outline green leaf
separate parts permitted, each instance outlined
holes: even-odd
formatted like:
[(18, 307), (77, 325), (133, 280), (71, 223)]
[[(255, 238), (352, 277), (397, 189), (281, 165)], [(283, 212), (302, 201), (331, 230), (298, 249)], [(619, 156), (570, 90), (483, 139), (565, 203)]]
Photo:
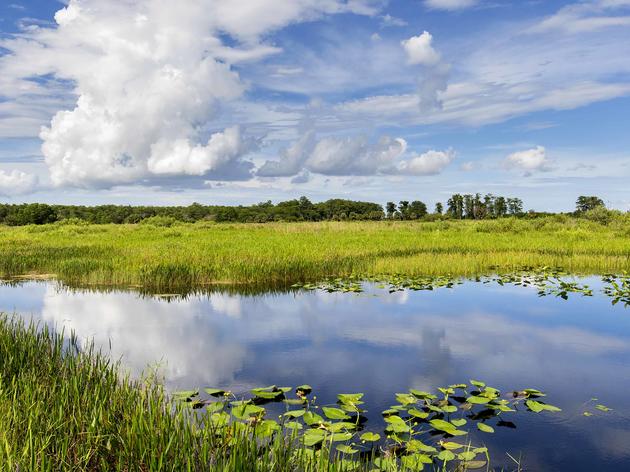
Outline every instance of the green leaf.
[(384, 419), (387, 423), (394, 424), (405, 424), (405, 421), (401, 418), (398, 416), (387, 416), (389, 417), (385, 417)]
[(457, 419), (451, 420), (451, 422), (454, 426), (459, 427), (464, 426), (467, 422), (467, 420), (462, 418), (463, 419)]
[(288, 422), (283, 425), (287, 428), (293, 429), (296, 430), (302, 430), (303, 428), (302, 424), (298, 422), (294, 421), (290, 421), (292, 422)]
[(410, 393), (420, 399), (433, 399), (438, 398), (434, 395), (433, 395), (428, 392), (416, 390), (414, 389), (409, 389)]
[(350, 404), (354, 405), (357, 404), (361, 404), (360, 402), (364, 395), (363, 393), (359, 393), (355, 394), (338, 394), (337, 397), (340, 402), (346, 404)]
[(226, 393), (225, 391), (221, 389), (207, 388), (203, 390), (206, 391), (204, 392), (211, 396), (216, 397), (224, 396)]
[(459, 460), (466, 461), (472, 461), (476, 456), (476, 454), (472, 451), (464, 451), (466, 452), (459, 453), (457, 457), (458, 457)]
[(471, 404), (485, 404), (489, 403), (492, 399), (486, 397), (476, 396), (471, 396), (466, 399), (466, 403), (467, 402)]
[(347, 430), (349, 431), (353, 430), (357, 427), (355, 423), (341, 421), (341, 422), (332, 423), (328, 429), (332, 432), (338, 432), (343, 430)]
[(417, 403), (417, 398), (414, 396), (410, 394), (403, 394), (400, 393), (396, 394), (396, 400), (400, 403), (405, 406)]
[(451, 431), (456, 429), (456, 427), (452, 424), (444, 420), (439, 419), (435, 419), (430, 421), (431, 426), (436, 429), (442, 431), (447, 432), (447, 433)]
[(419, 455), (413, 454), (415, 455), (406, 456), (402, 457), (401, 462), (405, 470), (420, 471), (424, 470), (424, 462), (420, 461), (417, 457)]
[(424, 419), (428, 418), (429, 414), (429, 413), (418, 410), (414, 408), (412, 408), (408, 410), (408, 413), (412, 416), (420, 419)]
[(223, 410), (225, 406), (225, 403), (221, 402), (214, 402), (206, 405), (206, 410), (210, 413), (215, 413)]
[(232, 415), (237, 418), (243, 420), (248, 418), (252, 416), (261, 416), (265, 413), (265, 409), (251, 404), (243, 404), (232, 409)]
[(552, 405), (546, 404), (533, 400), (527, 400), (525, 403), (530, 410), (536, 413), (543, 411), (557, 412), (561, 411), (561, 409)]
[(440, 445), (445, 449), (450, 450), (455, 450), (460, 449), (464, 447), (464, 445), (458, 443), (446, 441), (440, 443)]
[(494, 433), (494, 428), (484, 423), (477, 423), (477, 428), (481, 431), (487, 433)]
[(187, 391), (183, 391), (175, 392), (171, 395), (177, 400), (186, 400), (195, 397), (199, 395), (199, 390), (191, 390)]
[(305, 445), (311, 447), (316, 445), (322, 442), (326, 438), (326, 434), (323, 430), (317, 429), (308, 429), (304, 434), (302, 439)]
[(227, 425), (230, 419), (230, 415), (225, 412), (221, 412), (219, 413), (215, 413), (211, 415), (211, 420), (212, 424), (218, 427), (224, 426)]
[(332, 441), (335, 442), (341, 442), (350, 440), (353, 436), (353, 434), (348, 432), (343, 432), (345, 433), (336, 433), (332, 434)]
[(345, 454), (351, 454), (349, 455), (355, 454), (360, 451), (358, 450), (346, 445), (338, 445), (337, 444), (336, 449)]
[(302, 416), (307, 412), (304, 410), (292, 410), (284, 413), (283, 416), (289, 417), (292, 418), (297, 418)]
[(599, 404), (595, 406), (596, 409), (601, 411), (604, 412), (608, 412), (612, 410), (612, 409), (603, 405)]
[(449, 405), (442, 407), (442, 410), (447, 413), (453, 413), (457, 411), (457, 406), (452, 405)]
[(319, 415), (310, 411), (307, 411), (303, 416), (304, 421), (307, 425), (312, 426), (316, 424), (319, 424), (324, 423), (324, 418)]
[(416, 439), (411, 439), (413, 440), (408, 441), (406, 446), (409, 451), (414, 452), (437, 452), (437, 450), (434, 446), (427, 445)]
[(488, 462), (480, 460), (478, 461), (471, 461), (463, 462), (462, 465), (466, 470), (471, 469), (469, 470), (485, 468)]
[(486, 385), (485, 383), (480, 381), (474, 380), (470, 380), (470, 383), (475, 386), (481, 388), (485, 387)]
[(371, 432), (367, 432), (360, 436), (361, 441), (371, 442), (375, 442), (380, 440), (381, 436), (379, 434)]
[(351, 417), (342, 410), (337, 408), (323, 407), (322, 410), (327, 418), (334, 420), (343, 420), (348, 419)]
[(454, 460), (456, 456), (455, 455), (454, 453), (448, 450), (443, 450), (437, 456), (439, 460), (444, 461), (449, 461)]
[(255, 434), (259, 437), (266, 438), (270, 437), (277, 431), (281, 429), (279, 425), (275, 421), (271, 420), (264, 420), (256, 425), (255, 430)]

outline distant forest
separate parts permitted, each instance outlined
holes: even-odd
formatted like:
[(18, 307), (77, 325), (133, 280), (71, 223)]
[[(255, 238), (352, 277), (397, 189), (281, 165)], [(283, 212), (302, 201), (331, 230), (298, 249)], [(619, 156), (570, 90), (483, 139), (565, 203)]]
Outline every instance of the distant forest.
[[(420, 220), (453, 219), (492, 219), (510, 216), (517, 217), (534, 217), (547, 214), (524, 210), (521, 199), (490, 195), (453, 194), (445, 204), (437, 203), (433, 211), (429, 211), (425, 203), (417, 201), (388, 202), (384, 207), (375, 203), (338, 199), (315, 203), (304, 197), (275, 204), (269, 201), (249, 206), (209, 206), (196, 203), (186, 207), (136, 206), (103, 205), (99, 206), (53, 205), (37, 203), (31, 204), (0, 204), (0, 224), (14, 226), (47, 224), (59, 222), (83, 222), (95, 224), (131, 224), (143, 222), (166, 225), (170, 222), (191, 222), (204, 221), (250, 223), (316, 221)], [(601, 199), (594, 196), (580, 196), (576, 203), (576, 214), (606, 207)]]

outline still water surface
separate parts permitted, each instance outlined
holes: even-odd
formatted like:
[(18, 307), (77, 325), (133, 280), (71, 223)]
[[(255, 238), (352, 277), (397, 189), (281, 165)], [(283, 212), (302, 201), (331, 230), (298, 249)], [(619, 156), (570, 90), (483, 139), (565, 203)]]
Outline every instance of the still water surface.
[[(215, 293), (179, 299), (154, 298), (123, 291), (106, 292), (72, 291), (51, 283), (30, 282), (16, 286), (0, 285), (0, 310), (76, 332), (81, 339), (90, 339), (121, 362), (134, 376), (157, 364), (169, 389), (216, 387), (241, 392), (264, 385), (313, 385), (319, 404), (334, 402), (336, 393), (364, 392), (371, 427), (380, 428), (380, 411), (394, 403), (394, 394), (411, 388), (430, 390), (440, 386), (477, 379), (506, 391), (531, 387), (548, 392), (547, 401), (563, 408), (563, 413), (522, 413), (511, 417), (517, 428), (497, 428), (496, 435), (472, 434), (475, 444), (487, 443), (494, 462), (510, 465), (506, 452), (523, 459), (526, 470), (563, 471), (609, 471), (630, 470), (630, 309), (612, 305), (602, 294), (589, 299), (576, 295), (565, 301), (551, 297), (539, 298), (533, 289), (472, 283), (432, 292), (389, 292), (373, 288), (362, 294), (307, 292), (245, 296)], [(585, 405), (593, 396), (615, 411), (584, 418)], [(597, 281), (587, 281), (596, 288)]]

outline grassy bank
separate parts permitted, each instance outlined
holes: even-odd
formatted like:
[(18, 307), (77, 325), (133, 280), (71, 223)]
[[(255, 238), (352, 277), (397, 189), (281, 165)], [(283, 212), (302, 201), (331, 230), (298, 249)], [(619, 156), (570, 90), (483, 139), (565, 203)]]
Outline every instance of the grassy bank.
[(157, 381), (136, 382), (120, 375), (118, 366), (96, 351), (79, 349), (74, 339), (0, 314), (0, 471), (193, 471), (206, 472), (221, 471), (302, 472), (381, 471), (385, 472), (491, 470), (489, 452), (478, 435), (493, 434), (500, 420), (519, 414), (553, 414), (562, 410), (544, 401), (545, 394), (535, 389), (502, 392), (476, 380), (437, 389), (434, 393), (416, 390), (395, 394), (395, 404), (382, 413), (385, 425), (377, 432), (367, 428), (363, 393), (339, 394), (336, 404), (317, 406), (311, 386), (261, 388), (236, 396), (230, 392), (208, 388), (200, 395), (199, 390), (175, 393), (169, 399)]
[(343, 464), (305, 455), (305, 449), (296, 448), (288, 435), (276, 435), (263, 449), (247, 428), (229, 427), (219, 428), (211, 421), (202, 422), (191, 419), (191, 411), (188, 407), (174, 408), (158, 383), (136, 383), (120, 376), (117, 367), (96, 352), (78, 352), (72, 339), (64, 340), (60, 335), (23, 324), (0, 315), (0, 470), (5, 471), (225, 471), (246, 471), (341, 470)]
[(55, 274), (65, 282), (78, 284), (137, 285), (159, 289), (180, 286), (208, 284), (260, 284), (281, 286), (296, 282), (313, 281), (332, 276), (397, 274), (418, 275), (473, 275), (492, 272), (495, 266), (507, 271), (524, 266), (559, 266), (573, 272), (597, 274), (630, 270), (630, 225), (628, 218), (622, 217), (605, 224), (562, 216), (531, 220), (507, 219), (482, 221), (314, 223), (282, 223), (253, 225), (199, 223), (162, 227), (147, 225), (67, 225), (59, 224), (0, 229), (0, 276), (10, 276)]

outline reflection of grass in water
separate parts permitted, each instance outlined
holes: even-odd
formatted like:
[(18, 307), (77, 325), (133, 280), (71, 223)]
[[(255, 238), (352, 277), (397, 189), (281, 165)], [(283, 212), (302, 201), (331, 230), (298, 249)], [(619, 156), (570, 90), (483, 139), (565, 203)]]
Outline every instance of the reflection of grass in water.
[[(269, 387), (253, 390), (247, 398), (212, 389), (205, 390), (208, 400), (201, 400), (198, 391), (174, 393), (175, 402), (171, 403), (158, 383), (151, 381), (139, 383), (120, 376), (117, 366), (92, 349), (78, 350), (76, 337), (69, 338), (5, 317), (0, 317), (0, 461), (3, 470), (131, 470), (260, 471), (423, 470), (460, 470), (463, 465), (487, 468), (489, 459), (486, 448), (473, 446), (474, 439), (467, 439), (467, 433), (490, 434), (506, 424), (505, 415), (514, 414), (516, 409), (538, 412), (559, 410), (540, 399), (545, 395), (538, 390), (527, 389), (505, 395), (479, 381), (439, 388), (435, 394), (416, 390), (396, 395), (396, 404), (382, 413), (387, 426), (379, 433), (369, 430), (365, 425), (363, 394), (339, 394), (337, 403), (319, 408), (311, 398), (311, 386), (304, 385), (296, 388)], [(265, 403), (284, 403), (286, 412), (276, 420), (266, 417)]]
[(367, 276), (382, 274), (429, 275), (473, 275), (490, 272), (494, 266), (506, 271), (523, 266), (539, 267), (543, 266), (562, 267), (576, 274), (619, 272), (630, 270), (630, 244), (625, 226), (612, 224), (605, 226), (586, 220), (566, 219), (559, 221), (552, 217), (534, 220), (514, 220), (437, 222), (289, 223), (235, 225), (231, 224), (184, 224), (171, 228), (160, 228), (144, 225), (111, 225), (95, 226), (51, 225), (39, 227), (3, 228), (0, 234), (0, 275), (57, 274), (63, 281), (73, 284), (139, 285), (166, 292), (173, 287), (232, 283), (251, 286), (287, 287), (296, 282), (318, 281), (328, 277)]

